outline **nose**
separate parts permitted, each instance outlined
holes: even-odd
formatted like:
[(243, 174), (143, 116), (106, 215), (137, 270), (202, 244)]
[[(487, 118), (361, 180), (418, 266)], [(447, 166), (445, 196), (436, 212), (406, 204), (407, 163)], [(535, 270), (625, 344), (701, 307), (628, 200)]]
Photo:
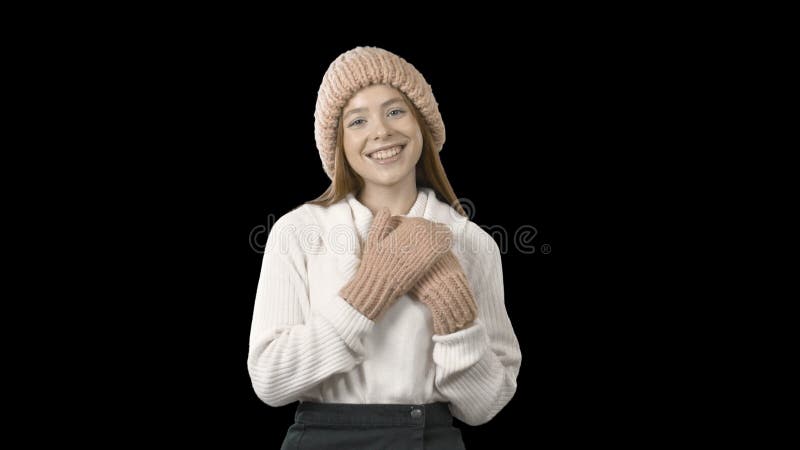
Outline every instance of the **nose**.
[(373, 140), (381, 140), (386, 138), (392, 136), (392, 134), (389, 127), (386, 126), (383, 121), (378, 121), (378, 122), (374, 131), (374, 135)]

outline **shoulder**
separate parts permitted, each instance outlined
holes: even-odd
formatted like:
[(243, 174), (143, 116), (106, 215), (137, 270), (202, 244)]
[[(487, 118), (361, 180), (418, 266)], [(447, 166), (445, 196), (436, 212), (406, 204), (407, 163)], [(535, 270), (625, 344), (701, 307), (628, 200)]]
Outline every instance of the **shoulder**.
[(309, 225), (314, 223), (314, 219), (308, 209), (308, 204), (301, 204), (277, 219), (273, 226), (272, 230), (280, 230), (284, 232), (293, 230), (303, 226)]
[(463, 233), (455, 241), (453, 251), (458, 258), (466, 275), (472, 284), (473, 288), (480, 289), (489, 273), (494, 273), (502, 267), (499, 247), (490, 233), (480, 226), (468, 219), (464, 224)]
[(325, 206), (308, 203), (304, 203), (296, 207), (282, 216), (275, 222), (275, 226), (287, 228), (295, 228), (313, 226), (325, 227), (331, 223), (339, 223), (342, 219), (350, 214), (350, 208), (346, 199), (342, 199), (331, 205)]
[(474, 259), (481, 260), (492, 261), (499, 257), (500, 251), (498, 244), (489, 232), (471, 220), (465, 220), (463, 235), (460, 244), (464, 246), (462, 250), (463, 253)]
[(306, 208), (307, 205), (303, 204), (282, 215), (268, 228), (267, 251), (277, 248), (284, 249), (296, 247), (298, 242), (302, 241), (302, 236), (308, 229), (313, 227), (314, 222), (313, 218)]
[(332, 234), (331, 228), (335, 228), (338, 224), (347, 223), (347, 219), (350, 215), (349, 207), (343, 200), (329, 206), (323, 206), (305, 203), (298, 206), (277, 219), (270, 229), (269, 234), (271, 240), (289, 241), (295, 245), (299, 244), (302, 250), (306, 252), (317, 251), (319, 246), (323, 245), (324, 237)]

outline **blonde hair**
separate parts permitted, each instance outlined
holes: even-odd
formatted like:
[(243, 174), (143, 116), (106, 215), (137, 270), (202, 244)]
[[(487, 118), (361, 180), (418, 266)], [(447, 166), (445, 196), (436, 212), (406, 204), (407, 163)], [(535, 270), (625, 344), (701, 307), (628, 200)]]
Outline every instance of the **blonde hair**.
[[(405, 94), (401, 92), (404, 101), (410, 109), (420, 128), (423, 138), (422, 153), (416, 167), (416, 182), (418, 187), (428, 187), (432, 189), (440, 200), (448, 204), (463, 216), (467, 216), (452, 188), (447, 177), (439, 156), (439, 153), (433, 150), (433, 138), (430, 130), (419, 111)], [(364, 186), (363, 178), (354, 171), (347, 161), (344, 151), (343, 144), (344, 126), (340, 117), (337, 127), (337, 136), (335, 150), (334, 177), (328, 188), (317, 198), (305, 203), (322, 206), (329, 206), (346, 197), (348, 193), (352, 192), (357, 195)]]

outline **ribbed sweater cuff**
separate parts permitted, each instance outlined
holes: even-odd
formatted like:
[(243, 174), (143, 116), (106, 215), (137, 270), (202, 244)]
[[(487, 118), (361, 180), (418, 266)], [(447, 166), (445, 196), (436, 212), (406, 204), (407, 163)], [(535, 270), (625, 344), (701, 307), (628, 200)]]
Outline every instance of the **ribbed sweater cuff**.
[(436, 364), (447, 368), (449, 372), (467, 369), (477, 363), (489, 348), (489, 341), (485, 326), (477, 317), (472, 325), (466, 328), (447, 335), (433, 335), (434, 346), (433, 353), (433, 359)]
[(429, 306), (433, 318), (435, 335), (448, 335), (469, 327), (474, 322), (477, 313), (474, 299), (466, 278), (461, 274), (444, 274), (435, 276), (436, 281), (430, 284), (423, 289), (413, 291), (418, 298)]
[(338, 295), (327, 301), (321, 302), (319, 309), (321, 314), (334, 328), (348, 346), (354, 351), (360, 355), (364, 355), (364, 349), (361, 339), (363, 334), (371, 330), (374, 326), (374, 322), (370, 320), (354, 308), (345, 300)]

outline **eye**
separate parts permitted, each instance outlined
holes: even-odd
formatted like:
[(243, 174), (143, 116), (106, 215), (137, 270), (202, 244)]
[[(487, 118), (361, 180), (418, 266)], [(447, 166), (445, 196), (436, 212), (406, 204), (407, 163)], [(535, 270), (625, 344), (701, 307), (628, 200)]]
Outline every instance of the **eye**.
[(401, 109), (397, 108), (390, 111), (389, 114), (391, 116), (398, 116), (405, 112), (403, 109)]
[(360, 118), (353, 121), (348, 124), (348, 128), (351, 127), (359, 125), (361, 125), (364, 121), (365, 123), (364, 119), (360, 119)]

